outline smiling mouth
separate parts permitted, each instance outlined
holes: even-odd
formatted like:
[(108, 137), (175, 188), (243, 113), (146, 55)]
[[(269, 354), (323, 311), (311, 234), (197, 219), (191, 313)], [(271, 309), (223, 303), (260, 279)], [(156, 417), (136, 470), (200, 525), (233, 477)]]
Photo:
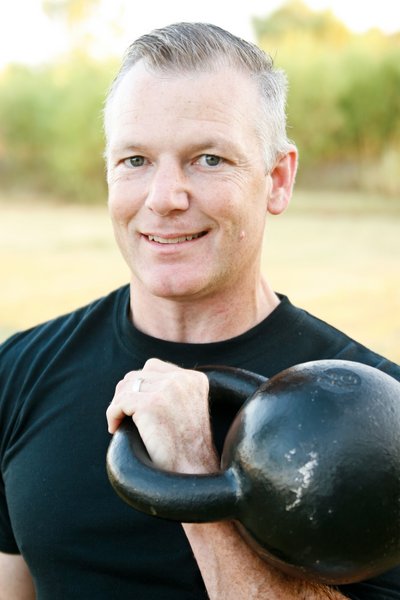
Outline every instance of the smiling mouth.
[(205, 231), (195, 234), (186, 235), (182, 236), (165, 238), (160, 236), (152, 235), (148, 235), (147, 237), (151, 242), (155, 242), (161, 244), (178, 244), (198, 239), (204, 236), (207, 232)]

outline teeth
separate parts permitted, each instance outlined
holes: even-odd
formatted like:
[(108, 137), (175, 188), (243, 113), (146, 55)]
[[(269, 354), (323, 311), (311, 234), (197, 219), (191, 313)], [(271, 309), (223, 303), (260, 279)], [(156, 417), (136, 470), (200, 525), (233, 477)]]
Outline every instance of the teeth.
[(154, 241), (163, 244), (171, 244), (182, 243), (186, 241), (190, 241), (194, 239), (197, 239), (202, 234), (193, 234), (195, 235), (179, 236), (181, 237), (171, 238), (163, 238), (158, 236), (150, 235), (148, 237), (150, 241)]

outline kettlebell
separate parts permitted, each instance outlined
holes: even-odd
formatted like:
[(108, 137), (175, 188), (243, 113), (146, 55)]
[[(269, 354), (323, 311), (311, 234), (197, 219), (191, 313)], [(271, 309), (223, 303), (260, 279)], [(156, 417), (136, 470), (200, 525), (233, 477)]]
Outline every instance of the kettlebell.
[(221, 461), (221, 472), (208, 475), (177, 474), (157, 469), (150, 460), (132, 419), (125, 419), (113, 437), (107, 455), (107, 470), (111, 484), (122, 499), (136, 509), (155, 516), (182, 522), (208, 522), (227, 519), (234, 521), (240, 533), (262, 558), (289, 574), (325, 584), (343, 584), (368, 579), (400, 564), (400, 382), (373, 367), (349, 361), (321, 360), (293, 366), (269, 379), (239, 369), (213, 367), (204, 369), (210, 381), (211, 401), (217, 402), (219, 395), (231, 395), (235, 402), (246, 401), (235, 417), (225, 440)]

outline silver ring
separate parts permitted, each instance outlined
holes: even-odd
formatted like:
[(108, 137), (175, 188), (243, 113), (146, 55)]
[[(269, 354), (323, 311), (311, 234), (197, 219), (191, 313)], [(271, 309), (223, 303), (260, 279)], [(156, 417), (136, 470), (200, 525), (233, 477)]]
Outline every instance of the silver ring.
[(135, 379), (133, 383), (132, 390), (134, 392), (140, 392), (141, 386), (144, 380), (145, 379), (140, 377), (136, 379)]

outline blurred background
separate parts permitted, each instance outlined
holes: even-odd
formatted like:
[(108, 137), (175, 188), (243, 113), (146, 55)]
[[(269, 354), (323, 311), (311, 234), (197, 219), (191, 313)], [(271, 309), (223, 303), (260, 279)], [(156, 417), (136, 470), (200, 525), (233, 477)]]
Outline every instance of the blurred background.
[(274, 57), (275, 64), (286, 71), (290, 82), (288, 108), (289, 135), (300, 148), (300, 168), (292, 206), (282, 217), (269, 220), (263, 266), (276, 290), (287, 294), (295, 302), (394, 360), (400, 361), (400, 235), (400, 13), (395, 2), (382, 0), (371, 6), (339, 0), (251, 0), (237, 5), (209, 0), (194, 4), (182, 1), (135, 3), (128, 0), (18, 0), (0, 4), (0, 275), (3, 284), (0, 302), (0, 338), (83, 304), (128, 281), (128, 273), (115, 248), (107, 213), (107, 192), (104, 180), (102, 110), (105, 95), (126, 47), (136, 36), (174, 21), (209, 21), (257, 43)]

